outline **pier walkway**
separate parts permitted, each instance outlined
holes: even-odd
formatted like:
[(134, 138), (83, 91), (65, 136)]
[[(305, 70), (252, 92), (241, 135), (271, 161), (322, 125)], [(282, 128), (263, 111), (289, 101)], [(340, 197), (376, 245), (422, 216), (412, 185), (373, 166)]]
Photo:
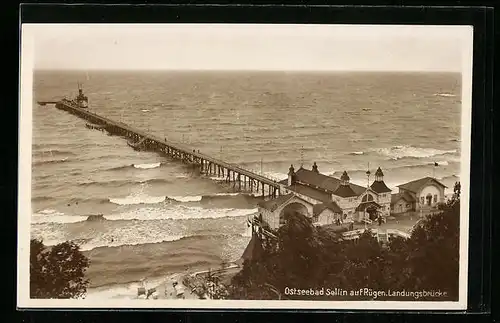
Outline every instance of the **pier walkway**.
[(270, 197), (274, 198), (280, 195), (282, 191), (281, 185), (276, 181), (242, 168), (237, 165), (225, 162), (208, 155), (199, 152), (186, 145), (157, 137), (134, 128), (128, 125), (99, 115), (84, 108), (80, 108), (72, 101), (64, 99), (60, 101), (38, 101), (39, 105), (55, 104), (56, 108), (70, 113), (90, 122), (94, 125), (99, 125), (112, 135), (117, 135), (125, 137), (133, 141), (130, 145), (136, 149), (160, 152), (171, 158), (176, 159), (188, 164), (198, 167), (202, 174), (210, 175), (225, 179), (226, 183), (232, 183), (233, 187), (241, 191), (257, 192), (262, 194), (262, 197)]

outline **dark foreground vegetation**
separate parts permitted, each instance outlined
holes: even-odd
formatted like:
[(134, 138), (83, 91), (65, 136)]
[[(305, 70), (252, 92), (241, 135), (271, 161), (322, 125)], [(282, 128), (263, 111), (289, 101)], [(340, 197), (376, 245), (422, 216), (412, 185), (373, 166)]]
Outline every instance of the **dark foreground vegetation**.
[(48, 299), (57, 298), (62, 299), (77, 298), (81, 298), (85, 296), (89, 282), (85, 277), (85, 273), (89, 265), (89, 260), (81, 252), (78, 245), (72, 242), (64, 242), (52, 247), (46, 247), (41, 240), (32, 239), (30, 246), (30, 298), (37, 299)]
[(299, 215), (292, 216), (278, 232), (278, 249), (257, 248), (250, 260), (245, 261), (243, 268), (233, 279), (224, 298), (238, 299), (366, 300), (451, 301), (458, 301), (459, 266), (460, 184), (456, 182), (453, 197), (435, 213), (420, 221), (413, 231), (409, 239), (393, 238), (385, 245), (380, 244), (374, 236), (367, 231), (356, 241), (343, 241), (339, 236), (320, 227), (314, 227), (303, 217)]

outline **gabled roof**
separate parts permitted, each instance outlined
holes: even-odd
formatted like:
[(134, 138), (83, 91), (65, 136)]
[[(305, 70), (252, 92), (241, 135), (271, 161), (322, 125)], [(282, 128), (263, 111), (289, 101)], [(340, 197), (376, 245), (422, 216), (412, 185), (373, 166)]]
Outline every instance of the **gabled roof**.
[(334, 194), (341, 197), (349, 197), (358, 196), (350, 186), (351, 185), (339, 185), (339, 186), (335, 192), (332, 194)]
[(378, 193), (382, 193), (391, 192), (392, 190), (386, 186), (385, 182), (383, 181), (374, 181), (370, 187), (372, 190)]
[[(324, 175), (313, 171), (301, 168), (296, 172), (296, 181), (303, 183), (326, 190), (332, 193), (335, 192), (342, 182), (339, 179), (329, 176)], [(348, 184), (357, 196), (361, 195), (367, 188), (354, 184), (350, 183)]]
[(342, 209), (334, 202), (329, 202), (327, 203), (323, 203), (317, 204), (313, 206), (313, 215), (318, 215), (326, 209), (330, 209), (332, 212), (337, 213), (342, 213)]
[(329, 193), (300, 184), (293, 184), (295, 185), (288, 186), (287, 189), (306, 196), (316, 200), (318, 201), (327, 202), (331, 201), (331, 197)]
[(430, 177), (426, 177), (416, 180), (403, 184), (396, 186), (400, 188), (411, 192), (416, 193), (424, 186), (429, 182), (431, 181), (443, 187), (444, 188), (446, 188), (446, 186), (438, 181), (434, 178)]
[(356, 211), (363, 211), (370, 207), (371, 206), (378, 208), (379, 208), (383, 207), (374, 201), (369, 201), (367, 202), (363, 202), (358, 205), (355, 210)]
[(406, 202), (411, 203), (416, 201), (414, 197), (410, 194), (408, 192), (404, 192), (402, 193), (392, 194), (391, 197), (391, 204), (393, 204), (397, 202), (401, 199), (404, 199)]
[(258, 203), (258, 206), (268, 210), (273, 211), (277, 209), (277, 208), (285, 203), (295, 195), (291, 193), (288, 194), (279, 196), (279, 197)]

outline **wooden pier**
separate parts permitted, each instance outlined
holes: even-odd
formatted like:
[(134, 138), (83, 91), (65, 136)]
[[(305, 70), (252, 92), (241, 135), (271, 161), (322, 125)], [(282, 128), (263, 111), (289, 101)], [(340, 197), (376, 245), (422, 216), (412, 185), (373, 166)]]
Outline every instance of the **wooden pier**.
[(80, 108), (72, 101), (64, 99), (56, 102), (52, 101), (37, 101), (41, 105), (54, 104), (57, 109), (64, 110), (85, 120), (93, 125), (87, 128), (99, 128), (104, 130), (113, 135), (118, 135), (129, 139), (129, 145), (135, 149), (139, 149), (158, 152), (187, 164), (197, 167), (201, 173), (211, 176), (216, 176), (224, 179), (226, 183), (231, 184), (235, 190), (260, 193), (264, 197), (275, 198), (281, 194), (281, 185), (276, 181), (242, 168), (237, 165), (231, 164), (199, 152), (183, 144), (160, 138), (144, 132), (121, 122), (115, 121), (92, 112), (84, 108)]

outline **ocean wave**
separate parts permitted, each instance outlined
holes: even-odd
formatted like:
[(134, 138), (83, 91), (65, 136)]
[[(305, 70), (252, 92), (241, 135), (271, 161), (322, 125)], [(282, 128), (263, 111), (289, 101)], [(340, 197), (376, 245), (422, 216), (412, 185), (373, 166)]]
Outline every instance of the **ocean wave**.
[(76, 154), (70, 151), (64, 150), (50, 149), (52, 150), (47, 150), (35, 151), (33, 152), (33, 156), (44, 157), (49, 156), (53, 157), (54, 156), (76, 156)]
[(168, 196), (167, 199), (173, 200), (177, 202), (199, 202), (205, 199), (222, 198), (227, 197), (246, 196), (250, 196), (254, 195), (250, 193), (245, 193), (241, 192), (243, 193), (218, 193), (207, 195), (182, 196)]
[(46, 209), (33, 214), (31, 218), (31, 223), (41, 224), (44, 223), (57, 223), (61, 224), (82, 222), (87, 220), (88, 216), (70, 216), (52, 209)]
[(124, 220), (140, 220), (144, 221), (153, 220), (164, 220), (171, 219), (175, 220), (184, 219), (211, 219), (227, 217), (233, 217), (246, 216), (257, 213), (257, 209), (241, 209), (229, 208), (211, 209), (200, 207), (193, 207), (180, 204), (167, 208), (169, 209), (161, 208), (157, 208), (149, 207), (113, 215), (105, 215), (104, 218), (111, 221)]
[(349, 153), (349, 155), (362, 155), (365, 153), (362, 151), (357, 151)]
[(64, 157), (64, 158), (55, 159), (45, 160), (36, 160), (32, 162), (33, 167), (34, 166), (37, 166), (49, 164), (59, 163), (63, 163), (67, 161), (68, 161), (68, 157)]
[[(62, 201), (70, 205), (74, 204), (85, 203), (103, 204), (109, 202), (109, 200), (104, 198), (72, 198), (68, 200), (67, 198), (58, 198), (50, 196), (44, 196), (38, 196), (32, 197), (32, 202), (36, 202), (57, 201)], [(41, 214), (44, 214), (48, 211), (45, 211)]]
[(98, 187), (112, 187), (116, 188), (125, 186), (130, 185), (143, 184), (165, 184), (172, 183), (172, 181), (167, 179), (154, 178), (152, 179), (138, 181), (126, 180), (116, 180), (99, 182), (93, 181), (79, 183), (78, 186), (89, 187), (97, 186)]
[(156, 233), (153, 235), (146, 235), (138, 230), (124, 230), (126, 231), (104, 233), (94, 237), (69, 239), (62, 233), (50, 234), (48, 240), (43, 233), (34, 233), (34, 238), (42, 239), (44, 245), (49, 246), (54, 246), (63, 242), (70, 241), (80, 246), (80, 250), (85, 251), (89, 251), (98, 248), (106, 247), (108, 248), (130, 246), (177, 241), (186, 237), (182, 235), (163, 235)]
[(162, 163), (160, 162), (156, 162), (158, 163), (142, 164), (135, 164), (131, 165), (135, 168), (140, 169), (150, 169), (160, 167)]
[[(412, 165), (401, 165), (389, 167), (382, 167), (383, 172), (388, 174), (392, 171), (402, 170), (407, 169), (409, 170), (422, 168), (425, 169), (431, 168), (435, 166), (434, 162), (425, 162), (420, 164)], [(442, 161), (437, 161), (438, 166), (448, 166), (452, 163), (460, 163), (460, 160), (456, 160), (452, 158), (448, 158), (450, 159)], [(364, 177), (366, 172), (366, 168), (364, 169), (349, 169), (345, 170), (350, 174), (361, 173)], [(330, 176), (339, 177), (342, 175), (343, 171), (334, 171), (336, 172), (326, 173)]]
[(409, 146), (399, 145), (401, 146), (395, 146), (388, 148), (379, 148), (374, 151), (381, 155), (389, 157), (390, 159), (397, 160), (404, 158), (426, 158), (448, 154), (453, 154), (457, 153), (457, 149), (449, 150), (441, 150), (433, 148), (424, 148)]
[(132, 195), (127, 197), (119, 198), (109, 198), (109, 202), (120, 205), (128, 205), (149, 204), (155, 204), (163, 202), (166, 200), (166, 196), (158, 196), (138, 195)]
[(160, 167), (165, 164), (162, 162), (157, 162), (153, 163), (135, 164), (133, 164), (124, 165), (108, 168), (109, 169), (105, 169), (105, 171), (116, 171), (134, 168), (137, 169), (152, 169)]
[[(228, 217), (236, 217), (252, 215), (256, 213), (258, 209), (219, 208), (213, 209), (198, 207), (187, 206), (181, 204), (169, 206), (168, 208), (162, 208), (146, 207), (121, 213), (98, 216), (104, 221), (124, 221), (137, 220), (141, 221), (162, 220), (175, 220), (198, 219), (212, 219)], [(90, 215), (78, 216), (70, 215), (51, 209), (46, 209), (32, 214), (31, 221), (32, 224), (45, 224), (49, 223), (66, 224), (70, 224), (88, 221), (94, 221), (89, 218), (95, 217), (95, 215)]]
[(435, 93), (434, 96), (449, 97), (456, 97), (456, 95), (455, 94), (447, 93)]

